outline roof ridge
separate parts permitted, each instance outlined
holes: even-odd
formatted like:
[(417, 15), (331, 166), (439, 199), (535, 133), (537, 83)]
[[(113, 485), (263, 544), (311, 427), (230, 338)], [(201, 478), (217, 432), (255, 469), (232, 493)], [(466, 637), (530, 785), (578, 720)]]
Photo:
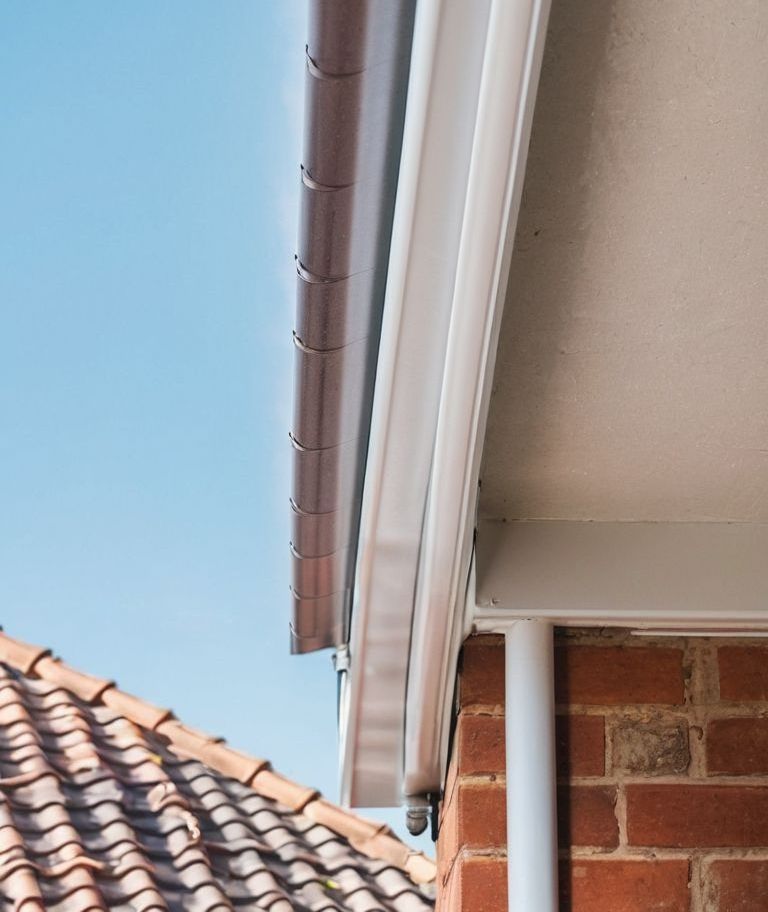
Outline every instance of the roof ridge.
[(407, 846), (385, 825), (370, 820), (325, 799), (319, 791), (302, 785), (274, 771), (267, 760), (251, 756), (229, 747), (224, 740), (187, 726), (177, 719), (172, 710), (158, 707), (139, 697), (120, 690), (114, 681), (93, 676), (69, 666), (53, 655), (52, 650), (13, 639), (0, 630), (0, 660), (25, 675), (33, 675), (68, 690), (90, 705), (105, 705), (138, 726), (162, 736), (177, 755), (204, 763), (211, 768), (248, 786), (264, 797), (277, 801), (297, 813), (301, 813), (348, 840), (353, 847), (369, 857), (384, 861), (402, 870), (417, 884), (431, 883), (436, 878), (436, 864), (423, 853)]

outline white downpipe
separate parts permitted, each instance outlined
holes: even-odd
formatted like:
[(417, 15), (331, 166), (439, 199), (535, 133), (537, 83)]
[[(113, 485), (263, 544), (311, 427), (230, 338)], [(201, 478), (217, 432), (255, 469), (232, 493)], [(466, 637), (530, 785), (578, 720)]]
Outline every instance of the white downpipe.
[(505, 704), (507, 842), (509, 907), (511, 912), (557, 912), (558, 904), (555, 744), (553, 627), (549, 622), (537, 620), (519, 620), (505, 630), (506, 697)]

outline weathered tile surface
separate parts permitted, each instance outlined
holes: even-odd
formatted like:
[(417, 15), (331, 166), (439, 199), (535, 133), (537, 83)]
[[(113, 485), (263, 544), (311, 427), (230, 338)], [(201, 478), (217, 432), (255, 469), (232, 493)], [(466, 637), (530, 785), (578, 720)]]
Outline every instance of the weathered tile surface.
[[(264, 768), (264, 763), (234, 755), (233, 763), (258, 784), (254, 769), (265, 770), (264, 785), (304, 802), (304, 810), (293, 809), (187, 755), (175, 750), (164, 721), (154, 733), (116, 712), (91, 693), (91, 704), (60, 685), (0, 664), (0, 909), (18, 912), (88, 912), (99, 909), (120, 912), (241, 910), (387, 912), (421, 912), (432, 908), (432, 900), (403, 868), (429, 874), (428, 859), (409, 851), (386, 830), (333, 806)], [(345, 836), (318, 821), (325, 818), (340, 821)], [(215, 742), (199, 734), (203, 749)], [(226, 746), (211, 756), (225, 758)]]

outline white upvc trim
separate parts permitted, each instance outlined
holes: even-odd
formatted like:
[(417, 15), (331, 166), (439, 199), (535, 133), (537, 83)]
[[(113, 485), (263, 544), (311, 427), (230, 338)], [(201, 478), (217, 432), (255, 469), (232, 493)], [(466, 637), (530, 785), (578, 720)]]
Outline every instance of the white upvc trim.
[(462, 632), (463, 607), (470, 561), (478, 465), (511, 242), (514, 233), (549, 0), (420, 0), (417, 9), (405, 127), (365, 482), (349, 652), (349, 668), (343, 677), (342, 758), (342, 799), (356, 806), (398, 804), (404, 795), (436, 790), (441, 782), (455, 658)]
[(695, 632), (708, 630), (717, 636), (729, 631), (753, 632), (768, 629), (768, 523), (682, 522), (540, 521), (496, 522), (480, 521), (477, 533), (475, 631), (490, 631), (521, 616), (544, 619), (559, 626), (618, 626), (643, 629)]
[(455, 282), (416, 591), (405, 730), (404, 790), (407, 795), (431, 791), (444, 780), (451, 702), (457, 656), (463, 636), (463, 612), (471, 555), (480, 462), (513, 239), (520, 204), (533, 110), (550, 5), (549, 0), (498, 0), (491, 5)]
[[(487, 19), (487, 0), (470, 4), (436, 0), (422, 0), (417, 5), (403, 141), (363, 497), (350, 636), (349, 669), (342, 679), (341, 758), (341, 800), (354, 806), (387, 806), (401, 803), (404, 713), (415, 584), (443, 368), (445, 343), (471, 151), (475, 106)], [(478, 71), (473, 85), (471, 65)]]
[(520, 620), (505, 627), (505, 714), (508, 906), (509, 912), (558, 912), (558, 852), (556, 803), (554, 657), (553, 626), (543, 620)]

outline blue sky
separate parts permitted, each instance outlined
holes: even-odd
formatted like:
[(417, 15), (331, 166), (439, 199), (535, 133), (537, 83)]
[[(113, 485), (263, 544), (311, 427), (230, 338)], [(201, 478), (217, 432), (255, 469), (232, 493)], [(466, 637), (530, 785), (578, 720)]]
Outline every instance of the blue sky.
[[(0, 621), (9, 634), (52, 647), (74, 666), (117, 679), (123, 687), (173, 709), (187, 722), (227, 737), (234, 745), (272, 759), (278, 769), (337, 798), (335, 684), (328, 653), (299, 658), (288, 656), (288, 510), (292, 361), (293, 275), (303, 91), (304, 3), (293, 0), (177, 0), (107, 3), (93, 0), (8, 0), (0, 6)], [(402, 811), (383, 815), (402, 832)]]

